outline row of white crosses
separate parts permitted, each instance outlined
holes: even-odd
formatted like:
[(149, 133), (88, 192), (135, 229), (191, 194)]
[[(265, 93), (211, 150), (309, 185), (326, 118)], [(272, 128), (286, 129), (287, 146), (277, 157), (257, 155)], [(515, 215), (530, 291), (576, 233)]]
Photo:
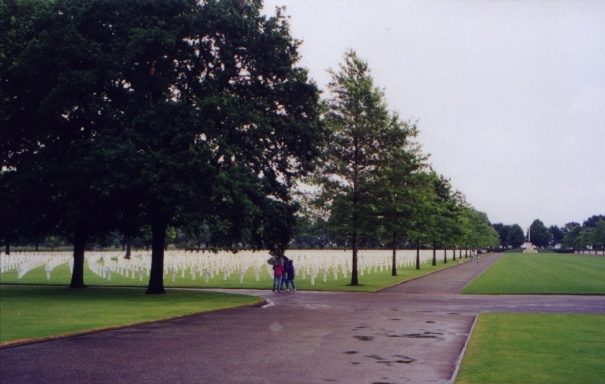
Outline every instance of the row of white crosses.
[(128, 278), (137, 279), (143, 282), (143, 276), (149, 275), (150, 263), (150, 258), (148, 259), (139, 254), (131, 257), (131, 259), (124, 259), (124, 252), (91, 252), (86, 254), (86, 260), (91, 271), (102, 278), (112, 281), (112, 275), (118, 274)]
[[(189, 278), (195, 281), (197, 277), (205, 279), (206, 283), (222, 274), (225, 281), (234, 273), (240, 273), (240, 282), (243, 283), (243, 277), (249, 268), (254, 268), (256, 272), (256, 280), (260, 281), (260, 273), (263, 263), (261, 259), (251, 257), (246, 251), (235, 254), (226, 252), (216, 253), (191, 253), (179, 251), (166, 251), (164, 259), (164, 278), (175, 282), (177, 275), (182, 279)], [(150, 252), (137, 252), (129, 259), (125, 259), (123, 252), (100, 252), (92, 254), (87, 254), (87, 260), (91, 271), (97, 275), (110, 281), (112, 274), (118, 274), (142, 281), (144, 276), (150, 276), (151, 256)], [(256, 256), (261, 254), (256, 252)]]
[(0, 254), (0, 273), (17, 270), (18, 278), (19, 280), (27, 273), (32, 270), (41, 266), (45, 266), (45, 270), (47, 274), (47, 279), (50, 279), (51, 272), (56, 267), (68, 263), (71, 271), (73, 270), (73, 259), (70, 253), (66, 252), (17, 252), (10, 255), (4, 254)]
[[(286, 251), (286, 256), (295, 260), (296, 274), (303, 280), (310, 276), (311, 281), (311, 285), (315, 285), (315, 279), (320, 275), (324, 284), (330, 275), (336, 281), (341, 275), (345, 280), (352, 268), (352, 250), (346, 250), (335, 251), (317, 250), (309, 251), (307, 250)], [(392, 250), (360, 250), (358, 253), (358, 272), (360, 276), (368, 274), (390, 270), (392, 266)], [(398, 250), (396, 261), (397, 268), (408, 267), (415, 265), (416, 255), (416, 250)], [(421, 264), (427, 263), (432, 260), (432, 251), (428, 250), (421, 250), (419, 256)]]
[[(249, 270), (254, 271), (255, 280), (259, 281), (262, 274), (267, 273), (268, 277), (273, 278), (273, 268), (267, 261), (270, 256), (266, 251), (241, 251), (237, 253), (223, 252), (214, 253), (206, 252), (202, 253), (178, 251), (166, 251), (164, 261), (164, 278), (175, 282), (176, 278), (196, 280), (198, 277), (207, 283), (217, 277), (227, 281), (232, 275), (239, 275), (239, 282), (244, 283), (244, 277)], [(325, 283), (329, 278), (336, 280), (340, 278), (346, 279), (351, 270), (351, 250), (288, 250), (285, 255), (294, 261), (297, 279), (305, 280), (309, 278), (312, 286), (318, 278)], [(123, 252), (110, 251), (86, 252), (86, 260), (91, 271), (102, 278), (111, 281), (112, 275), (118, 274), (141, 281), (150, 274), (151, 258), (150, 252), (135, 252), (130, 259), (125, 259)], [(0, 272), (17, 269), (19, 278), (32, 269), (44, 265), (49, 280), (51, 271), (59, 265), (67, 263), (73, 268), (72, 252), (24, 253), (17, 252), (10, 255), (0, 255)], [(390, 269), (392, 261), (392, 250), (360, 250), (358, 254), (358, 271), (360, 276)], [(397, 268), (415, 266), (416, 250), (398, 250), (397, 255)], [(429, 263), (432, 259), (432, 250), (420, 250), (420, 263)]]

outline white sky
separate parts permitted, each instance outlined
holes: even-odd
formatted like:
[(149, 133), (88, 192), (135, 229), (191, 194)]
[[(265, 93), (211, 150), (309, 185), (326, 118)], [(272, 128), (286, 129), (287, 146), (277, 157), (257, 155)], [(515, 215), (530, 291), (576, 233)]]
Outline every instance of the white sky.
[(605, 0), (506, 1), (298, 0), (265, 0), (265, 11), (272, 15), (276, 6), (286, 5), (292, 36), (302, 41), (300, 65), (308, 69), (313, 79), (324, 92), (330, 79), (327, 69), (338, 69), (346, 49), (352, 49), (369, 64), (376, 86), (384, 88), (389, 109), (398, 112), (403, 120), (417, 120), (420, 133), (418, 139), (436, 171), (450, 179), (454, 187), (464, 193), (475, 208), (486, 213), (492, 223), (517, 224), (526, 229), (536, 218), (542, 220), (546, 226), (561, 226), (571, 221), (582, 222), (594, 214), (605, 214)]

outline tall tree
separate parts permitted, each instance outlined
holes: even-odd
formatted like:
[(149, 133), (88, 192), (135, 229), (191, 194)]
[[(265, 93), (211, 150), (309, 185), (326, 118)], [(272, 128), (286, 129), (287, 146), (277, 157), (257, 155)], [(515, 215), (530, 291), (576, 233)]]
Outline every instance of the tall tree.
[(554, 247), (562, 242), (563, 238), (563, 231), (557, 226), (553, 225), (548, 228), (548, 230), (550, 238), (550, 246)]
[(580, 231), (579, 235), (577, 239), (578, 248), (583, 249), (589, 249), (594, 248), (594, 239), (595, 231), (596, 227), (583, 226)]
[(564, 230), (564, 234), (562, 244), (564, 248), (569, 249), (580, 249), (583, 247), (580, 240), (580, 235), (582, 227), (579, 223), (572, 222), (565, 224)]
[(397, 115), (389, 113), (382, 91), (375, 86), (367, 63), (358, 57), (354, 51), (348, 51), (345, 55), (339, 71), (330, 70), (332, 79), (328, 86), (331, 94), (328, 103), (329, 112), (326, 117), (326, 123), (331, 132), (330, 144), (327, 150), (321, 181), (323, 187), (325, 200), (332, 208), (330, 222), (346, 235), (352, 248), (352, 262), (351, 285), (359, 285), (358, 272), (358, 249), (361, 237), (368, 235), (375, 236), (378, 226), (378, 210), (375, 193), (379, 188), (379, 177), (393, 153), (390, 148), (402, 148), (408, 136), (413, 135), (412, 128), (401, 123)]
[(465, 211), (468, 217), (468, 225), (465, 244), (469, 249), (492, 248), (500, 244), (498, 234), (489, 221), (486, 214), (478, 211), (471, 207), (468, 207)]
[(1, 65), (4, 72), (2, 87), (10, 97), (2, 100), (3, 107), (12, 111), (4, 117), (8, 128), (1, 133), (6, 152), (3, 165), (17, 174), (23, 188), (36, 188), (39, 201), (46, 202), (45, 212), (53, 211), (57, 215), (54, 220), (65, 235), (70, 236), (74, 245), (74, 265), (71, 284), (72, 288), (84, 287), (83, 273), (85, 241), (91, 234), (106, 231), (104, 215), (109, 212), (103, 208), (103, 195), (91, 186), (93, 181), (103, 171), (102, 166), (91, 157), (96, 137), (108, 119), (103, 108), (104, 100), (102, 89), (105, 78), (107, 57), (102, 45), (94, 43), (86, 21), (87, 6), (76, 2), (60, 1), (55, 3), (37, 2), (19, 2), (20, 8), (14, 10), (13, 18), (18, 17), (27, 20), (28, 33), (19, 34), (19, 44), (24, 48), (16, 52), (9, 66)]
[(605, 220), (600, 220), (594, 230), (592, 243), (596, 250), (597, 249), (605, 249)]
[[(429, 228), (430, 239), (434, 248), (437, 246), (455, 246), (462, 235), (461, 222), (462, 224), (461, 206), (459, 198), (459, 192), (454, 191), (449, 180), (433, 171), (431, 177), (434, 203), (434, 207), (431, 213), (434, 228)], [(446, 258), (443, 259), (446, 263)]]
[(500, 244), (501, 247), (506, 249), (508, 246), (507, 240), (509, 229), (510, 231), (510, 225), (506, 225), (501, 223), (497, 223), (492, 225), (493, 227), (498, 233)]
[(543, 222), (536, 218), (530, 227), (531, 243), (539, 247), (544, 247), (548, 245), (550, 237), (547, 227), (543, 223)]
[(383, 163), (376, 175), (378, 180), (375, 184), (374, 198), (376, 199), (375, 205), (382, 236), (386, 242), (391, 244), (392, 250), (391, 272), (392, 276), (397, 276), (397, 249), (401, 240), (410, 235), (409, 231), (422, 216), (426, 216), (429, 209), (427, 205), (431, 202), (432, 191), (423, 172), (427, 166), (425, 162), (427, 157), (421, 153), (419, 144), (413, 141), (418, 132), (415, 124), (411, 122), (399, 122), (397, 114), (393, 114), (391, 138), (385, 142), (385, 146), (382, 150)]
[[(121, 136), (131, 143), (132, 171), (138, 168), (140, 176), (130, 182), (141, 191), (145, 215), (152, 228), (152, 267), (148, 293), (164, 293), (162, 281), (164, 235), (168, 225), (180, 222), (187, 218), (206, 224), (212, 234), (211, 243), (231, 247), (246, 236), (258, 247), (268, 247), (274, 253), (283, 250), (292, 237), (292, 215), (297, 206), (291, 201), (290, 187), (296, 179), (311, 169), (323, 134), (319, 120), (319, 100), (317, 87), (308, 81), (306, 71), (296, 66), (299, 42), (290, 37), (288, 24), (281, 10), (269, 18), (260, 15), (261, 2), (255, 1), (185, 1), (174, 3), (143, 2), (130, 9), (121, 33), (124, 37), (125, 69), (114, 82), (122, 85), (127, 114), (133, 118)], [(275, 227), (282, 225), (281, 236), (275, 236)]]
[(510, 225), (510, 228), (507, 237), (507, 243), (510, 247), (515, 248), (519, 248), (523, 244), (525, 240), (525, 236), (523, 230), (520, 225), (516, 224)]
[[(402, 146), (403, 161), (395, 161), (388, 165), (381, 176), (376, 193), (378, 212), (384, 239), (391, 244), (392, 249), (391, 272), (392, 277), (397, 275), (397, 250), (401, 240), (411, 235), (410, 231), (422, 215), (426, 215), (427, 205), (431, 202), (427, 194), (432, 193), (426, 179), (419, 171), (422, 166), (421, 159)], [(403, 155), (407, 152), (407, 156)]]

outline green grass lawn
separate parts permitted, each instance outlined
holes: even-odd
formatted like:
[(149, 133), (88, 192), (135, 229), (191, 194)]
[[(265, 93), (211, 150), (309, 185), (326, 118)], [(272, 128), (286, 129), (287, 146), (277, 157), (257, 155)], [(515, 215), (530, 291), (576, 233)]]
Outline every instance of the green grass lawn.
[(547, 314), (512, 314), (491, 313), (480, 315), (475, 327), (455, 383), (459, 384), (512, 383), (558, 383), (565, 384), (576, 383), (580, 384), (603, 383), (605, 376), (605, 315)]
[[(272, 281), (268, 273), (261, 274), (261, 280), (256, 282), (253, 270), (244, 275), (244, 284), (240, 283), (239, 274), (232, 274), (226, 281), (221, 274), (206, 283), (204, 277), (196, 276), (196, 280), (192, 280), (190, 275), (182, 276), (178, 273), (173, 284), (172, 276), (166, 275), (163, 283), (170, 292), (166, 295), (145, 295), (143, 288), (147, 286), (149, 277), (144, 275), (142, 280), (113, 273), (111, 282), (94, 274), (85, 266), (85, 282), (90, 288), (73, 290), (67, 288), (71, 279), (68, 265), (64, 264), (53, 269), (50, 281), (43, 266), (33, 269), (18, 280), (16, 271), (9, 271), (0, 275), (0, 284), (18, 284), (14, 286), (0, 285), (0, 343), (24, 339), (34, 339), (80, 332), (179, 316), (222, 308), (257, 303), (260, 299), (247, 296), (194, 291), (172, 290), (173, 287), (271, 289)], [(366, 291), (371, 292), (438, 270), (458, 264), (451, 262), (445, 265), (441, 260), (434, 268), (430, 263), (422, 264), (420, 270), (410, 267), (399, 269), (396, 277), (391, 276), (391, 270), (373, 271), (359, 276), (360, 286), (350, 286), (350, 277), (334, 280), (333, 275), (328, 275), (324, 284), (322, 274), (317, 277), (313, 286), (308, 275), (304, 280), (300, 276), (295, 280), (298, 290)], [(121, 288), (93, 288), (108, 285), (134, 287), (137, 289)], [(37, 286), (33, 284), (49, 284), (45, 286)]]
[(506, 253), (498, 261), (460, 292), (467, 294), (605, 294), (605, 257), (550, 253), (525, 254), (519, 253)]
[(22, 340), (43, 338), (163, 319), (227, 308), (259, 303), (263, 300), (252, 296), (181, 290), (169, 290), (166, 295), (146, 295), (143, 289), (123, 288), (105, 288), (69, 289), (65, 287), (31, 286), (0, 286), (0, 344)]
[[(491, 313), (480, 315), (465, 354), (456, 383), (602, 383), (605, 376), (605, 315), (547, 314), (512, 314)], [(463, 289), (460, 293), (497, 294), (605, 294), (605, 258), (565, 254), (547, 253), (530, 254), (507, 253), (480, 276)]]
[[(303, 280), (302, 273), (298, 272), (295, 281), (298, 290), (343, 291), (357, 291), (372, 292), (445, 268), (458, 265), (458, 261), (445, 264), (439, 258), (435, 267), (428, 263), (421, 264), (421, 269), (417, 270), (413, 267), (398, 268), (398, 276), (392, 277), (390, 269), (372, 271), (358, 276), (360, 286), (350, 286), (350, 271), (346, 279), (341, 274), (335, 281), (332, 273), (328, 274), (325, 284), (323, 280), (323, 274), (319, 274), (312, 285), (309, 274)], [(250, 269), (244, 276), (243, 283), (240, 283), (240, 277), (238, 273), (232, 274), (225, 280), (223, 275), (216, 275), (206, 283), (204, 276), (196, 276), (194, 281), (188, 272), (183, 278), (180, 272), (176, 274), (174, 284), (171, 275), (165, 275), (164, 282), (165, 287), (220, 288), (261, 289), (272, 289), (272, 278), (264, 269), (260, 275), (260, 280), (256, 281), (255, 273)], [(13, 270), (0, 274), (0, 284), (33, 284), (70, 285), (71, 274), (67, 263), (53, 269), (49, 280), (44, 266), (37, 267), (18, 279), (17, 271)], [(88, 286), (127, 286), (144, 287), (148, 285), (149, 276), (143, 275), (141, 282), (138, 276), (127, 277), (114, 273), (110, 281), (100, 277), (91, 272), (86, 263), (84, 281)]]

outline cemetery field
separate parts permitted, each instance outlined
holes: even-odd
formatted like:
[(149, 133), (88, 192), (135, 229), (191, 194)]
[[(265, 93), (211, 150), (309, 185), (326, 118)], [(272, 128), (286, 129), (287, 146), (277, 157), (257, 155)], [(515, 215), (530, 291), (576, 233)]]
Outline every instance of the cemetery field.
[(568, 254), (546, 253), (529, 254), (514, 253), (506, 253), (493, 265), (460, 292), (466, 294), (605, 294), (605, 257)]
[[(458, 264), (452, 260), (452, 250), (447, 251), (448, 263), (443, 262), (444, 250), (437, 251), (437, 265), (432, 267), (432, 250), (420, 250), (421, 267), (418, 271), (415, 267), (416, 250), (399, 250), (397, 258), (397, 277), (391, 276), (391, 251), (359, 251), (358, 286), (350, 286), (351, 251), (318, 251), (296, 250), (285, 253), (294, 260), (296, 271), (295, 283), (298, 290), (364, 291), (376, 291), (431, 272)], [(267, 263), (268, 253), (244, 251), (235, 254), (226, 252), (204, 253), (168, 251), (165, 256), (165, 266), (164, 283), (165, 287), (266, 289), (272, 288), (273, 274), (271, 266)], [(0, 274), (0, 284), (32, 284), (69, 285), (71, 278), (71, 252), (56, 252), (47, 254), (33, 253), (16, 253), (10, 256), (0, 255), (2, 263)], [(125, 286), (146, 287), (149, 279), (150, 252), (135, 252), (130, 260), (123, 259), (123, 252), (99, 252), (86, 252), (84, 283), (90, 286)]]
[(94, 330), (104, 329), (132, 324), (177, 317), (215, 310), (259, 303), (263, 300), (252, 296), (184, 290), (169, 290), (166, 295), (146, 295), (144, 289), (122, 288), (102, 288), (70, 289), (63, 287), (41, 286), (11, 286), (1, 285), (0, 290), (0, 345), (18, 341), (53, 337)]
[(480, 315), (475, 326), (456, 380), (455, 384), (492, 383), (571, 383), (593, 384), (602, 383), (605, 376), (605, 332), (605, 315), (553, 314), (489, 313)]

